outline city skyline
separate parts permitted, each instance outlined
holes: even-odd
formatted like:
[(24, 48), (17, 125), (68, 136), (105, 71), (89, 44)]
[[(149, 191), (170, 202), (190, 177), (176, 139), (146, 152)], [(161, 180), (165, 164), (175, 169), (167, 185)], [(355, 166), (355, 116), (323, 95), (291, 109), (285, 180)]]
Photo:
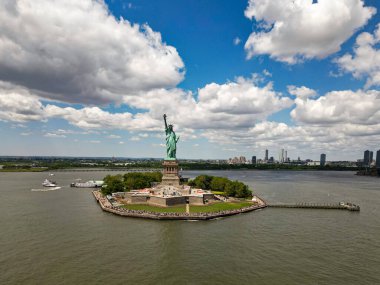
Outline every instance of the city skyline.
[(179, 158), (224, 159), (236, 156), (274, 158), (282, 159), (302, 157), (318, 161), (322, 152), (331, 161), (363, 159), (363, 150), (372, 150), (375, 157), (380, 145), (380, 48), (379, 4), (375, 0), (295, 1), (244, 0), (234, 1), (134, 1), (126, 2), (114, 0), (96, 1), (92, 0), (55, 2), (45, 0), (35, 1), (18, 0), (1, 2), (0, 7), (0, 128), (3, 138), (0, 142), (0, 155), (43, 156), (163, 157), (165, 153), (163, 116), (165, 112), (180, 138), (177, 154)]

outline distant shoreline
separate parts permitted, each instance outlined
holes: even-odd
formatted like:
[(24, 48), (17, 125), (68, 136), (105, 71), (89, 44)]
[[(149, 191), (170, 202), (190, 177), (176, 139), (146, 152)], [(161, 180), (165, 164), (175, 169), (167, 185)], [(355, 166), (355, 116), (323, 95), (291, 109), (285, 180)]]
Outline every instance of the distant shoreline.
[[(152, 169), (162, 169), (162, 159), (151, 158), (143, 159), (118, 158), (114, 157), (110, 158), (91, 158), (69, 157), (0, 157), (0, 172), (25, 172), (60, 171), (71, 171), (71, 169), (82, 169), (94, 171), (102, 171), (106, 170), (113, 171), (129, 171), (132, 169), (143, 169), (149, 171)], [(325, 166), (315, 165), (308, 165), (309, 161), (293, 161), (284, 163), (230, 164), (225, 160), (202, 160), (178, 159), (180, 169), (185, 170), (192, 170), (196, 171), (207, 170), (266, 170), (317, 171), (358, 171), (365, 169), (353, 161), (333, 161), (327, 162)]]
[[(138, 172), (161, 171), (161, 168), (148, 168), (144, 167), (128, 168), (95, 168), (57, 168), (51, 169), (47, 168), (15, 169), (0, 169), (0, 172), (6, 173), (29, 172), (88, 172), (105, 171), (103, 172), (112, 171)], [(361, 172), (362, 170), (358, 168), (316, 168), (312, 167), (308, 168), (248, 168), (244, 167), (238, 168), (237, 167), (231, 168), (215, 168), (183, 168), (182, 171), (239, 171), (243, 170), (248, 171), (344, 171)], [(371, 176), (367, 174), (357, 174), (364, 176)], [(372, 175), (373, 176), (377, 175)]]

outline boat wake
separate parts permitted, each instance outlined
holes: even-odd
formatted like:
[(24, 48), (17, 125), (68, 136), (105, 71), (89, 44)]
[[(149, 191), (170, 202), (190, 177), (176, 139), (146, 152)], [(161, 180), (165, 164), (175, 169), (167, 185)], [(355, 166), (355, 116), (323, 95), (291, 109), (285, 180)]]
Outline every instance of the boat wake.
[(54, 191), (62, 188), (60, 187), (47, 187), (49, 188), (35, 189), (31, 189), (31, 191), (36, 192), (41, 192)]

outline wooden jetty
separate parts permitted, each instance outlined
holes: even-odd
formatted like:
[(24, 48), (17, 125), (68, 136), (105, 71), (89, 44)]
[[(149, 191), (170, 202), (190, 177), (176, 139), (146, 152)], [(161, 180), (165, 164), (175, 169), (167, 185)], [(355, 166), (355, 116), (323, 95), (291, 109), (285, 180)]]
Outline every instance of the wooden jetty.
[(356, 211), (360, 211), (360, 207), (357, 205), (351, 203), (345, 202), (340, 202), (342, 203), (332, 204), (311, 203), (306, 203), (286, 204), (267, 204), (267, 207), (278, 208), (297, 208), (316, 209), (336, 209), (343, 210)]

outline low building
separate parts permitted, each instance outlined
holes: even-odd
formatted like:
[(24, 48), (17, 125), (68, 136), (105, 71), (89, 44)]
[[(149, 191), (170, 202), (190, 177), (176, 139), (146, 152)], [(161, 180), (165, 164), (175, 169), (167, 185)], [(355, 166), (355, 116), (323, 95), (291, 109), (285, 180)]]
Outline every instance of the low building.
[(309, 166), (320, 166), (320, 161), (308, 161), (307, 164)]

